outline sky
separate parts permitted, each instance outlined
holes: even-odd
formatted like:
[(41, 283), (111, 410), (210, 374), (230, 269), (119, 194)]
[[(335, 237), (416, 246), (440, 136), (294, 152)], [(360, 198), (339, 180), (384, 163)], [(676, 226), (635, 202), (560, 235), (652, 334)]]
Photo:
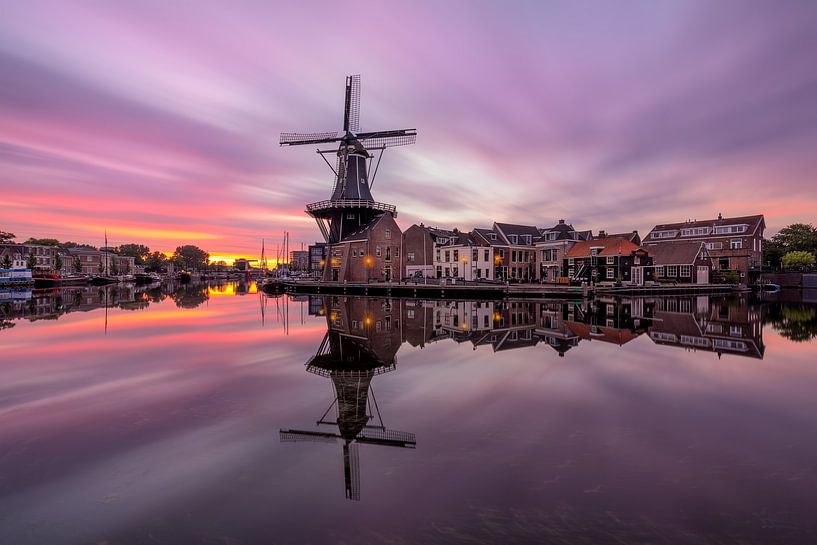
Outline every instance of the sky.
[(769, 234), (794, 221), (817, 222), (817, 2), (357, 2), (18, 2), (0, 0), (0, 229), (25, 237), (49, 237), (101, 245), (105, 229), (111, 246), (135, 241), (166, 252), (189, 242), (223, 258), (259, 255), (262, 237), (272, 254), (288, 229), (292, 250), (321, 238), (303, 206), (331, 195), (333, 175), (311, 147), (279, 148), (281, 131), (334, 131), (341, 128), (345, 75), (361, 74), (361, 130), (417, 128), (417, 144), (386, 150), (373, 190), (376, 199), (396, 205), (402, 228), (418, 223), (468, 229), (499, 221), (549, 226), (562, 218), (582, 229), (647, 232), (655, 223), (765, 213)]

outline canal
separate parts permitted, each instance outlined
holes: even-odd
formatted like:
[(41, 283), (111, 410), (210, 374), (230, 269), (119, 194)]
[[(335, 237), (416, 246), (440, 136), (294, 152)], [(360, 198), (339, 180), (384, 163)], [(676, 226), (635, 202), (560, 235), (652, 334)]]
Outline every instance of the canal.
[(741, 544), (817, 542), (817, 306), (793, 295), (652, 298), (598, 297), (591, 301), (462, 301), (262, 295), (250, 283), (113, 287), (0, 293), (0, 544), (42, 544), (559, 543)]

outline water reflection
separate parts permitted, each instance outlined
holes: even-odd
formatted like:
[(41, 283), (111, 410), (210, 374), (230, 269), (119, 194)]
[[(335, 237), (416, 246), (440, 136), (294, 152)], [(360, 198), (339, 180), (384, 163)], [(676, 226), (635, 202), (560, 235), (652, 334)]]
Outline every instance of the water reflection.
[[(372, 381), (373, 377), (396, 370), (394, 357), (401, 343), (399, 320), (391, 301), (385, 300), (327, 298), (319, 309), (311, 304), (318, 314), (326, 316), (328, 330), (315, 354), (307, 363), (307, 372), (330, 379), (334, 390), (334, 400), (316, 423), (316, 427), (328, 426), (337, 428), (337, 433), (315, 430), (289, 429), (280, 431), (281, 442), (310, 441), (340, 441), (342, 445), (346, 498), (353, 500), (360, 500), (359, 458), (356, 446), (362, 444), (404, 448), (415, 448), (415, 434), (388, 429), (385, 425), (374, 392)], [(334, 410), (335, 419), (326, 418)]]

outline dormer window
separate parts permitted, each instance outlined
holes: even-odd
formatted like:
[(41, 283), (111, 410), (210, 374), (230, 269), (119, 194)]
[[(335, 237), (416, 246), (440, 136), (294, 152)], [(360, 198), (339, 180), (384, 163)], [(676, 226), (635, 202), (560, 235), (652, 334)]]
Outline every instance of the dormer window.
[(517, 244), (517, 235), (511, 235), (510, 234), (509, 239), (512, 244)]
[(490, 240), (494, 240), (494, 242), (497, 238), (495, 233), (491, 232), (489, 235)]
[(556, 232), (550, 232), (548, 233), (547, 234), (547, 240), (556, 240), (558, 235), (558, 233)]
[(525, 244), (531, 244), (531, 239), (532, 239), (531, 235), (524, 235), (522, 236), (525, 242)]
[(731, 234), (742, 233), (746, 231), (749, 226), (745, 224), (739, 225), (728, 225), (718, 226), (714, 229), (715, 234)]

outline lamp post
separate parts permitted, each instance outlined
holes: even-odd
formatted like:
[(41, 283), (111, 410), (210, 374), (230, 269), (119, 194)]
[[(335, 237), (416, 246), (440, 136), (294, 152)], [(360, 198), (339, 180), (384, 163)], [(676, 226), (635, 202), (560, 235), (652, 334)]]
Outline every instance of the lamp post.
[(369, 283), (371, 274), (371, 269), (373, 265), (374, 261), (373, 257), (370, 255), (366, 255), (364, 258), (364, 263), (366, 267), (367, 275), (367, 283)]

